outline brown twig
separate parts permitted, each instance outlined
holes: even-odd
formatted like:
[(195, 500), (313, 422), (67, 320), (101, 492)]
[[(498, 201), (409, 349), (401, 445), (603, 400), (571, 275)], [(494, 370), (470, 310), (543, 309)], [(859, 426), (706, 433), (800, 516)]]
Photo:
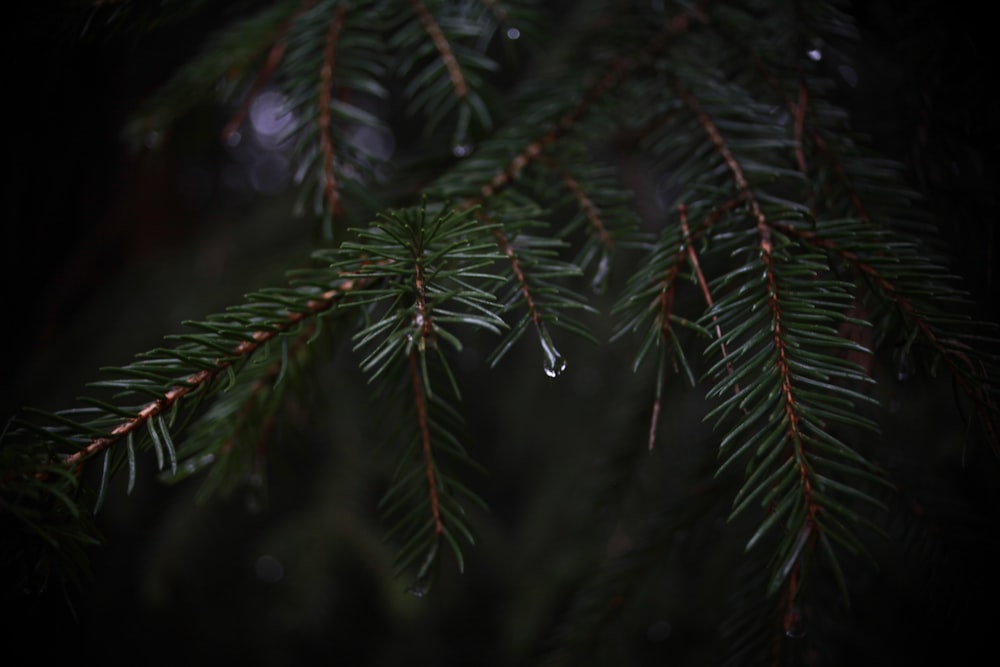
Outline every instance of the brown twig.
[(580, 208), (590, 223), (596, 237), (605, 250), (610, 253), (614, 248), (614, 241), (613, 236), (604, 223), (599, 209), (593, 201), (587, 194), (580, 183), (565, 169), (554, 160), (547, 158), (543, 158), (544, 164), (557, 174), (575, 198)]
[(422, 451), (434, 525), (435, 535), (441, 535), (445, 531), (440, 509), (435, 467), (434, 462), (425, 400), (417, 359), (418, 350), (412, 349), (409, 358), (409, 366), (422, 443)]
[(324, 292), (321, 296), (306, 303), (306, 310), (290, 313), (280, 326), (255, 332), (251, 336), (251, 340), (242, 341), (233, 348), (231, 355), (218, 359), (212, 369), (204, 369), (189, 376), (166, 392), (162, 397), (145, 405), (134, 417), (128, 419), (112, 430), (108, 436), (96, 438), (83, 448), (66, 457), (64, 461), (69, 467), (75, 466), (90, 457), (108, 448), (125, 436), (136, 431), (150, 420), (170, 409), (173, 405), (189, 394), (211, 383), (220, 374), (236, 364), (237, 360), (249, 357), (267, 342), (275, 338), (306, 318), (330, 310), (341, 296), (359, 287), (361, 281), (345, 280), (336, 288)]
[(303, 12), (305, 12), (316, 0), (306, 0), (298, 12), (278, 29), (274, 43), (264, 64), (258, 73), (250, 90), (244, 98), (238, 110), (222, 129), (221, 136), (223, 142), (229, 142), (243, 124), (253, 103), (263, 90), (283, 58), (287, 45), (285, 38), (291, 26)]
[(440, 58), (447, 70), (456, 96), (461, 99), (468, 95), (468, 89), (464, 75), (448, 40), (434, 17), (421, 0), (409, 0), (414, 11), (427, 33), (431, 38), (438, 52)]
[[(715, 305), (705, 277), (701, 269), (697, 254), (694, 248), (694, 239), (687, 223), (687, 207), (683, 204), (679, 206), (680, 220), (686, 247), (687, 256), (695, 273), (696, 279), (701, 289), (703, 297), (709, 309)], [(735, 371), (729, 359), (727, 348), (723, 340), (722, 330), (717, 317), (713, 317), (717, 337), (720, 342), (720, 350), (723, 357), (726, 361), (727, 371), (730, 375)], [(734, 393), (738, 394), (741, 386), (737, 382), (734, 387)]]
[(666, 23), (660, 32), (652, 38), (638, 57), (630, 58), (618, 58), (613, 61), (608, 70), (590, 89), (584, 99), (569, 111), (562, 115), (556, 123), (539, 139), (528, 146), (510, 161), (506, 167), (494, 175), (489, 184), (483, 186), (480, 191), (481, 197), (477, 203), (496, 195), (511, 183), (527, 165), (539, 158), (545, 149), (573, 130), (592, 108), (639, 66), (649, 61), (664, 49), (670, 38), (688, 30), (694, 20), (706, 21), (698, 9), (676, 16)]
[(334, 151), (330, 128), (331, 123), (330, 106), (333, 83), (336, 49), (346, 13), (346, 5), (340, 4), (337, 8), (326, 37), (323, 61), (320, 73), (321, 84), (319, 99), (319, 116), (318, 120), (321, 148), (323, 156), (324, 196), (333, 216), (338, 216), (340, 211), (340, 197), (337, 179), (334, 168)]
[(788, 347), (785, 341), (770, 225), (765, 216), (741, 167), (718, 128), (700, 106), (692, 94), (678, 86), (680, 95), (686, 106), (694, 113), (702, 127), (708, 135), (725, 163), (736, 185), (738, 191), (749, 207), (757, 228), (761, 260), (764, 265), (767, 285), (767, 303), (773, 319), (772, 344), (778, 356), (776, 364), (781, 381), (784, 411), (787, 423), (787, 437), (794, 449), (803, 495), (809, 517), (814, 517), (820, 510), (813, 498), (811, 477), (803, 451), (800, 423), (801, 419), (792, 383), (792, 374), (788, 359)]

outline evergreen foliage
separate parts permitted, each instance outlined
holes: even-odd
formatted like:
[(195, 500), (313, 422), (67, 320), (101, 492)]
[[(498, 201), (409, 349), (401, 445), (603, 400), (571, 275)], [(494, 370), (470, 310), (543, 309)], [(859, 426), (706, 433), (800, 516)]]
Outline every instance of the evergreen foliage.
[[(267, 95), (280, 102), (278, 143), (294, 177), (294, 194), (270, 220), (293, 228), (312, 247), (278, 279), (119, 365), (105, 367), (70, 407), (17, 409), (0, 438), (0, 503), (7, 604), (23, 604), (52, 589), (74, 599), (95, 584), (85, 576), (103, 551), (102, 515), (144, 493), (149, 465), (177, 494), (196, 484), (199, 515), (236, 496), (268, 507), (284, 489), (267, 490), (276, 465), (293, 486), (328, 487), (337, 522), (317, 517), (303, 529), (327, 553), (347, 553), (375, 583), (361, 607), (379, 607), (385, 625), (432, 611), (437, 594), (454, 605), (464, 577), (503, 597), (510, 619), (494, 603), (470, 602), (483, 624), (500, 624), (483, 648), (448, 646), (470, 619), (443, 618), (439, 639), (365, 629), (399, 644), (421, 641), (428, 656), (464, 664), (652, 664), (667, 657), (690, 664), (844, 664), (924, 651), (883, 618), (916, 603), (928, 609), (914, 627), (931, 627), (965, 602), (967, 566), (997, 555), (994, 492), (1000, 446), (997, 330), (954, 268), (947, 227), (915, 178), (865, 134), (839, 79), (866, 71), (852, 56), (864, 42), (848, 3), (751, 0), (544, 3), (531, 0), (275, 0), (219, 9), (212, 3), (69, 2), (61, 19), (85, 43), (114, 44), (184, 27), (202, 15), (219, 28), (124, 123), (121, 141), (150, 160), (183, 139), (184, 123), (208, 113), (198, 140), (235, 149), (251, 139), (255, 105)], [(916, 375), (942, 421), (941, 442), (901, 421), (898, 393)], [(250, 640), (229, 655), (249, 664), (297, 661), (302, 645), (271, 655)], [(560, 409), (530, 409), (540, 382), (565, 392)], [(397, 664), (408, 652), (399, 648), (343, 658)], [(971, 465), (977, 476), (952, 488)], [(995, 577), (981, 570), (984, 596)], [(404, 591), (423, 599), (414, 612)]]

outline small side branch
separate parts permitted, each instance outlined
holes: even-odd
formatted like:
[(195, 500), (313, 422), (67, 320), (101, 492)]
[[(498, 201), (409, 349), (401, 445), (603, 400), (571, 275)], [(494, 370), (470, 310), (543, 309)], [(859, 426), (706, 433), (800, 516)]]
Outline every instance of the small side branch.
[(814, 499), (811, 476), (803, 448), (798, 401), (793, 388), (788, 346), (785, 340), (782, 313), (770, 226), (741, 166), (716, 125), (700, 106), (692, 94), (678, 86), (680, 96), (686, 105), (694, 114), (721, 156), (733, 179), (740, 195), (749, 207), (755, 223), (759, 239), (760, 257), (765, 269), (767, 289), (767, 304), (772, 316), (772, 344), (777, 354), (776, 364), (781, 383), (784, 413), (787, 421), (787, 440), (792, 445), (799, 474), (803, 498), (810, 522), (820, 510)]
[(533, 297), (525, 275), (521, 267), (516, 253), (510, 244), (506, 234), (498, 227), (495, 231), (495, 235), (497, 239), (498, 245), (507, 257), (509, 261), (516, 280), (518, 281), (519, 288), (524, 299), (531, 319), (537, 325), (541, 323), (541, 317), (535, 301)]
[(748, 205), (756, 223), (761, 242), (762, 251), (769, 255), (772, 247), (770, 230), (760, 204), (755, 197), (741, 166), (735, 157), (715, 124), (703, 110), (694, 96), (689, 92), (678, 85), (680, 97), (696, 117), (723, 159), (733, 178), (739, 193)]
[(557, 174), (575, 198), (580, 208), (590, 223), (594, 234), (599, 242), (609, 254), (614, 250), (614, 238), (604, 223), (599, 209), (593, 201), (586, 193), (580, 183), (572, 175), (553, 160), (545, 159), (544, 163)]
[(573, 130), (591, 109), (641, 65), (647, 62), (663, 51), (670, 39), (688, 30), (695, 20), (702, 21), (707, 19), (696, 9), (673, 18), (664, 25), (660, 32), (653, 36), (639, 56), (632, 58), (619, 58), (613, 61), (608, 70), (590, 89), (583, 99), (573, 108), (561, 116), (554, 126), (545, 133), (539, 140), (532, 143), (510, 161), (504, 169), (494, 175), (490, 183), (481, 187), (481, 198), (474, 203), (479, 203), (497, 194), (508, 186), (526, 166), (534, 161), (551, 145)]
[(1000, 433), (997, 429), (995, 416), (1000, 409), (989, 395), (969, 378), (977, 371), (967, 354), (946, 344), (928, 320), (919, 314), (913, 304), (894, 283), (885, 278), (876, 268), (862, 259), (858, 254), (843, 248), (829, 239), (824, 238), (812, 231), (799, 229), (789, 225), (776, 225), (782, 232), (815, 246), (832, 252), (848, 262), (864, 275), (870, 276), (876, 285), (893, 301), (904, 315), (930, 344), (940, 353), (957, 384), (970, 400), (986, 431), (993, 448), (1000, 451)]
[(245, 121), (251, 106), (263, 90), (282, 60), (287, 47), (286, 36), (291, 26), (310, 6), (314, 4), (314, 0), (307, 0), (299, 11), (278, 30), (275, 41), (263, 66), (258, 73), (250, 90), (242, 102), (238, 110), (224, 127), (221, 134), (223, 142), (228, 143), (232, 141)]
[(222, 373), (236, 364), (238, 360), (248, 358), (265, 344), (290, 329), (299, 322), (331, 309), (341, 296), (359, 287), (358, 281), (346, 280), (337, 287), (322, 294), (319, 298), (308, 301), (305, 310), (290, 313), (281, 326), (255, 332), (251, 336), (251, 340), (243, 341), (234, 347), (230, 356), (217, 360), (213, 369), (202, 370), (188, 377), (165, 393), (162, 397), (145, 405), (136, 416), (125, 421), (111, 431), (108, 436), (96, 438), (80, 450), (66, 457), (63, 461), (70, 467), (74, 467), (90, 457), (110, 447), (123, 438), (136, 431), (152, 419), (168, 411), (176, 403), (186, 396), (208, 385)]
[(321, 85), (319, 99), (319, 114), (318, 121), (322, 155), (323, 154), (324, 196), (334, 217), (338, 216), (340, 211), (340, 199), (339, 188), (334, 168), (334, 151), (330, 128), (331, 123), (330, 112), (330, 105), (332, 93), (336, 51), (346, 12), (346, 5), (339, 4), (333, 18), (326, 38), (323, 61), (320, 73)]
[[(694, 239), (688, 225), (687, 218), (687, 206), (682, 204), (679, 208), (680, 219), (687, 256), (693, 270), (707, 306), (710, 310), (714, 305), (714, 301), (704, 275), (701, 269), (697, 254), (694, 248)], [(713, 317), (717, 337), (720, 342), (720, 350), (723, 358), (727, 360), (727, 372), (731, 375), (734, 371), (732, 364), (728, 361), (729, 357), (728, 351), (723, 339), (722, 330), (717, 317)], [(740, 393), (740, 386), (738, 382), (734, 386), (734, 393)]]
[(455, 94), (458, 98), (463, 99), (468, 95), (468, 88), (460, 66), (455, 57), (450, 44), (434, 17), (421, 0), (410, 0), (410, 4), (425, 30), (432, 40), (439, 54), (441, 60), (447, 69)]

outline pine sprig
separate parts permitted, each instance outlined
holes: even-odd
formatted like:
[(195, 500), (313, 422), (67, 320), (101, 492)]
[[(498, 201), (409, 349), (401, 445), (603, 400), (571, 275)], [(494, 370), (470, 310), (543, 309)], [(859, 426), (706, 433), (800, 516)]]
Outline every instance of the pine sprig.
[[(372, 282), (372, 287), (343, 303), (341, 307), (360, 309), (367, 324), (355, 335), (356, 347), (367, 351), (360, 364), (372, 382), (409, 388), (395, 391), (386, 399), (400, 406), (403, 437), (408, 440), (381, 504), (384, 514), (395, 523), (386, 538), (398, 543), (397, 570), (415, 572), (412, 593), (425, 595), (437, 570), (441, 543), (446, 542), (463, 570), (465, 561), (459, 539), (474, 545), (473, 533), (465, 517), (465, 502), (483, 503), (454, 477), (450, 468), (457, 463), (475, 466), (456, 435), (456, 413), (444, 396), (461, 397), (444, 345), (457, 352), (463, 348), (456, 327), (470, 327), (498, 334), (507, 326), (499, 314), (500, 305), (488, 287), (502, 279), (484, 270), (501, 260), (488, 236), (490, 229), (479, 222), (473, 211), (423, 205), (419, 207), (388, 212), (373, 227), (357, 230), (357, 241), (346, 242), (336, 254), (341, 258), (334, 265), (341, 273)], [(446, 389), (436, 386), (442, 376), (446, 378)]]
[(98, 499), (102, 502), (109, 478), (128, 462), (130, 490), (134, 483), (137, 451), (154, 451), (160, 471), (168, 464), (172, 474), (178, 471), (179, 461), (174, 439), (207, 399), (237, 384), (250, 358), (272, 345), (283, 345), (285, 337), (298, 335), (308, 321), (330, 314), (340, 298), (364, 283), (327, 272), (325, 283), (266, 289), (248, 295), (247, 302), (209, 319), (187, 323), (203, 333), (172, 336), (178, 345), (151, 350), (125, 366), (103, 369), (111, 378), (91, 383), (93, 390), (111, 390), (109, 398), (82, 397), (85, 407), (50, 412), (27, 409), (9, 423), (0, 448), (0, 460), (4, 473), (0, 495), (13, 504), (28, 508), (11, 514), (19, 520), (19, 530), (43, 536), (57, 552), (73, 553), (95, 540), (91, 523), (82, 519), (69, 525), (77, 528), (50, 535), (49, 526), (64, 526), (69, 516), (79, 519), (91, 513), (80, 477), (91, 461), (104, 454)]

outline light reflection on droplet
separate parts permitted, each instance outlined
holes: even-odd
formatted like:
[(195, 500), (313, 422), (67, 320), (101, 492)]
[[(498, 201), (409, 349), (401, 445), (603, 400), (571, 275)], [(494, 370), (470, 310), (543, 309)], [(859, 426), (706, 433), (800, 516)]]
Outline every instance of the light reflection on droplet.
[(567, 363), (556, 348), (544, 323), (539, 323), (537, 327), (539, 338), (545, 357), (543, 368), (545, 374), (551, 378), (557, 377), (565, 370)]
[(468, 144), (457, 144), (452, 147), (452, 152), (454, 156), (459, 158), (464, 157), (471, 153), (472, 147)]
[(428, 593), (430, 588), (430, 584), (429, 580), (422, 578), (418, 578), (407, 590), (406, 592), (418, 598), (424, 598)]
[(819, 62), (822, 58), (822, 52), (818, 49), (813, 49), (807, 52), (808, 57), (814, 61)]
[(611, 268), (611, 255), (607, 252), (603, 252), (601, 257), (591, 283), (591, 287), (595, 293), (602, 294), (606, 290)]
[(511, 27), (506, 31), (506, 35), (508, 39), (512, 40), (516, 40), (520, 38), (520, 32), (517, 28)]

